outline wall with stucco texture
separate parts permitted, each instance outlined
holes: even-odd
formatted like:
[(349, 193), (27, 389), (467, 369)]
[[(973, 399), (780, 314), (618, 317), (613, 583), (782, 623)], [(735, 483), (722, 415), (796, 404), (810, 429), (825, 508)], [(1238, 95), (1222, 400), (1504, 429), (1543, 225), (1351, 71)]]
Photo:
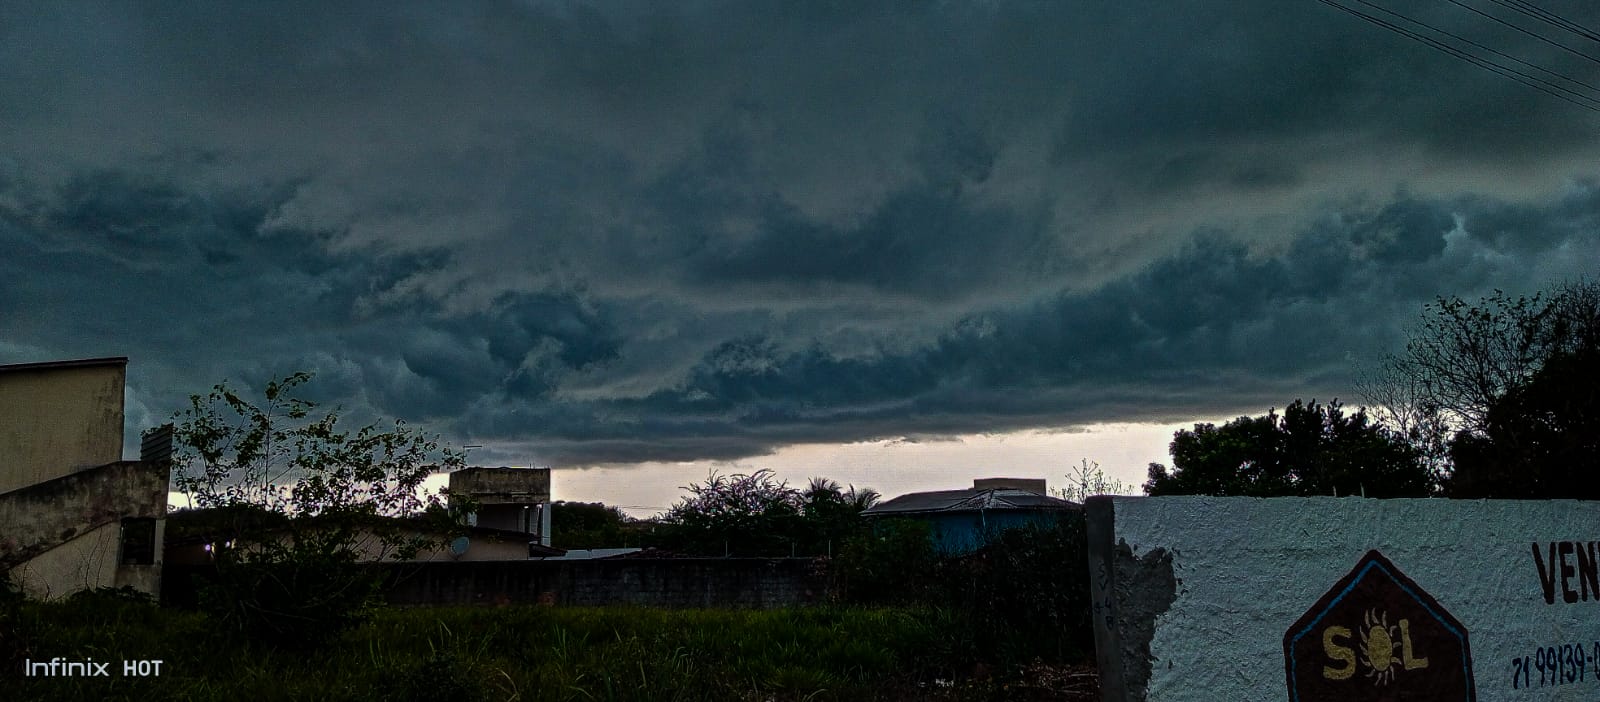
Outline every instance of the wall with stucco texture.
[(128, 518), (164, 518), (168, 506), (166, 502), (169, 471), (166, 465), (135, 461), (118, 461), (0, 495), (0, 569), (43, 552), (66, 540), (105, 524)]
[(454, 471), (449, 474), (449, 489), (452, 494), (472, 496), (480, 505), (496, 505), (507, 504), (516, 505), (549, 502), (551, 493), (551, 471), (547, 468), (498, 468), (472, 467)]
[[(1330, 676), (1348, 670), (1342, 699), (1382, 699), (1414, 677), (1450, 664), (1434, 651), (1430, 669), (1406, 667), (1430, 654), (1419, 641), (1402, 657), (1399, 608), (1360, 604), (1360, 611), (1390, 618), (1375, 629), (1350, 613), (1302, 620), (1371, 551), (1377, 551), (1466, 629), (1477, 700), (1600, 700), (1600, 588), (1592, 588), (1582, 572), (1596, 567), (1588, 555), (1600, 539), (1600, 503), (1569, 501), (1374, 500), (1355, 498), (1101, 498), (1090, 504), (1091, 575), (1102, 669), (1113, 667), (1107, 699), (1186, 701), (1292, 699), (1285, 659), (1286, 634), (1299, 622), (1320, 627), (1309, 640), (1320, 657), (1305, 669)], [(1562, 661), (1547, 672), (1537, 667), (1552, 649)], [(1368, 659), (1362, 644), (1382, 641), (1381, 651)], [(1349, 633), (1325, 631), (1340, 616)], [(1421, 609), (1411, 607), (1411, 628), (1420, 627)], [(1581, 646), (1581, 659), (1566, 655)], [(1104, 650), (1110, 638), (1118, 649)]]
[[(25, 562), (11, 571), (12, 577), (29, 596), (40, 599), (58, 599), (81, 590), (117, 586), (118, 567), (117, 562), (121, 529), (119, 523), (111, 523), (92, 530)], [(154, 593), (156, 589), (152, 586), (148, 591)]]
[(121, 459), (123, 431), (123, 393), (125, 369), (121, 362), (61, 368), (46, 368), (0, 372), (0, 494)]

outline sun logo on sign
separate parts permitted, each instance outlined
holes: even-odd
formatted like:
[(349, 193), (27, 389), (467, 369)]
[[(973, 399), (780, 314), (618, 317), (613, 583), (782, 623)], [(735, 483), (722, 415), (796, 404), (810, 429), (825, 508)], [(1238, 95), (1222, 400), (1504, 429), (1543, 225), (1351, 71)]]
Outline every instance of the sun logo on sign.
[(1374, 679), (1374, 685), (1386, 684), (1393, 681), (1395, 666), (1401, 662), (1400, 658), (1396, 653), (1396, 649), (1400, 648), (1394, 627), (1387, 624), (1387, 613), (1376, 614), (1374, 610), (1368, 610), (1364, 618), (1365, 626), (1360, 637), (1362, 655), (1362, 661), (1368, 669), (1366, 676)]

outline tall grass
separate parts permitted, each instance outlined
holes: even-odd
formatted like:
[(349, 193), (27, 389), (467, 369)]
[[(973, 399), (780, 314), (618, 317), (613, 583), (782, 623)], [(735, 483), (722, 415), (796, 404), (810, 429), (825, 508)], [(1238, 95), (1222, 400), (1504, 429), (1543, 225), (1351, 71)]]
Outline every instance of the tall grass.
[[(941, 690), (928, 682), (955, 677), (970, 661), (970, 646), (958, 621), (934, 609), (826, 608), (757, 611), (533, 607), (388, 609), (333, 642), (306, 654), (274, 649), (227, 634), (202, 614), (92, 596), (65, 603), (25, 603), (16, 614), (28, 657), (113, 662), (111, 678), (23, 677), (20, 661), (0, 673), (0, 697), (9, 700), (426, 700), (615, 701), (921, 699)], [(122, 677), (121, 660), (163, 659), (161, 677)]]

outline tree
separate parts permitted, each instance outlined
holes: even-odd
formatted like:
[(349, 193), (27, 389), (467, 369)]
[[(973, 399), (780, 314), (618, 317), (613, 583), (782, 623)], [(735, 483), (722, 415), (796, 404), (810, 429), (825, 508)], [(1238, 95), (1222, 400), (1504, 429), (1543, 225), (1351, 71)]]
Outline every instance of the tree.
[(620, 509), (600, 503), (557, 501), (551, 504), (552, 546), (565, 549), (625, 548), (628, 535), (626, 525), (631, 521)]
[(1174, 468), (1152, 463), (1144, 488), (1151, 496), (1191, 494), (1249, 496), (1365, 495), (1371, 497), (1418, 497), (1430, 495), (1434, 483), (1414, 448), (1383, 425), (1371, 421), (1363, 409), (1347, 417), (1337, 400), (1325, 405), (1294, 401), (1281, 417), (1274, 410), (1261, 417), (1241, 417), (1220, 427), (1210, 424), (1196, 424), (1193, 430), (1177, 431), (1170, 446)]
[(713, 471), (704, 483), (683, 487), (691, 493), (672, 506), (661, 520), (666, 529), (668, 547), (703, 555), (789, 555), (798, 544), (798, 535), (801, 518), (801, 500), (798, 492), (777, 479), (770, 470), (763, 469), (750, 474), (719, 475)]
[(1378, 421), (1386, 425), (1413, 447), (1435, 483), (1443, 483), (1450, 473), (1451, 422), (1438, 402), (1429, 396), (1426, 383), (1406, 373), (1400, 366), (1391, 362), (1364, 370), (1358, 382), (1358, 389), (1373, 406), (1372, 415)]
[(803, 520), (803, 531), (799, 538), (801, 553), (830, 555), (850, 537), (860, 532), (865, 527), (860, 513), (876, 504), (882, 496), (872, 489), (843, 488), (835, 481), (815, 476), (801, 494), (801, 513)]
[(724, 476), (712, 473), (705, 483), (685, 487), (691, 494), (674, 505), (661, 519), (665, 533), (662, 546), (704, 555), (771, 556), (810, 556), (829, 555), (847, 539), (863, 530), (861, 512), (876, 503), (880, 495), (871, 489), (842, 488), (837, 482), (820, 477), (811, 479), (805, 490), (793, 489), (767, 470)]
[(1451, 444), (1451, 454), (1455, 469), (1446, 485), (1448, 495), (1465, 498), (1557, 498), (1600, 499), (1600, 382), (1600, 349), (1590, 348), (1551, 356), (1527, 382), (1506, 392), (1489, 407), (1481, 432), (1461, 432)]
[(1425, 307), (1421, 320), (1410, 332), (1404, 352), (1388, 358), (1363, 382), (1365, 397), (1415, 445), (1441, 479), (1451, 473), (1452, 443), (1461, 434), (1482, 439), (1488, 430), (1490, 412), (1505, 395), (1528, 383), (1551, 358), (1600, 347), (1600, 282), (1587, 280), (1560, 286), (1552, 292), (1514, 298), (1498, 290), (1472, 305), (1459, 298), (1440, 298)]
[[(1582, 425), (1582, 415), (1564, 418), (1570, 406), (1552, 395), (1559, 386), (1540, 376), (1567, 377), (1578, 388), (1590, 387), (1582, 376), (1572, 375), (1570, 367), (1600, 350), (1600, 281), (1584, 280), (1529, 297), (1511, 297), (1499, 291), (1471, 305), (1458, 298), (1442, 298), (1426, 307), (1421, 322), (1412, 329), (1404, 352), (1386, 359), (1363, 387), (1365, 393), (1401, 430), (1427, 461), (1448, 496), (1558, 497), (1570, 494), (1559, 483), (1528, 478), (1532, 475), (1567, 476), (1572, 460), (1558, 466), (1546, 449), (1577, 436), (1556, 437), (1564, 423)], [(1544, 371), (1559, 359), (1569, 370)], [(1529, 391), (1529, 387), (1542, 382), (1544, 389)]]
[[(432, 471), (462, 466), (463, 455), (440, 445), (437, 438), (412, 430), (397, 420), (389, 428), (373, 422), (353, 432), (339, 428), (337, 410), (313, 417), (314, 404), (289, 394), (313, 377), (302, 371), (266, 384), (260, 405), (221, 383), (205, 396), (192, 395), (190, 407), (174, 415), (174, 461), (177, 485), (198, 508), (212, 510), (218, 580), (202, 590), (202, 604), (232, 627), (256, 638), (284, 644), (316, 644), (359, 622), (377, 597), (378, 576), (354, 566), (365, 552), (402, 560), (449, 538), (450, 512), (436, 495), (422, 495), (422, 482)], [(429, 518), (423, 523), (398, 521), (407, 518)]]
[(1079, 465), (1073, 467), (1067, 475), (1067, 487), (1058, 490), (1057, 494), (1063, 499), (1074, 502), (1083, 503), (1089, 496), (1112, 494), (1121, 494), (1127, 492), (1129, 487), (1119, 480), (1108, 478), (1097, 462), (1091, 462), (1086, 458), (1082, 458)]

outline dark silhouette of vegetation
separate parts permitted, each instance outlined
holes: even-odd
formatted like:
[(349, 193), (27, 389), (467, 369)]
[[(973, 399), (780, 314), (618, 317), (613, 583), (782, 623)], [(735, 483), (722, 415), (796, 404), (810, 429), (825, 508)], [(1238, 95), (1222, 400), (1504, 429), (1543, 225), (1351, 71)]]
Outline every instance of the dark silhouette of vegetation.
[(1471, 305), (1459, 298), (1441, 298), (1425, 307), (1420, 323), (1411, 331), (1405, 352), (1385, 361), (1393, 375), (1411, 383), (1410, 392), (1383, 397), (1383, 405), (1416, 417), (1436, 416), (1439, 422), (1456, 430), (1480, 432), (1487, 427), (1489, 410), (1508, 392), (1527, 383), (1550, 358), (1600, 347), (1600, 282), (1588, 281), (1560, 287), (1551, 293), (1513, 298), (1500, 291)]
[(967, 632), (970, 645), (960, 656), (994, 665), (1015, 667), (1036, 659), (1053, 663), (1078, 662), (1093, 648), (1088, 618), (1087, 564), (1081, 512), (1070, 512), (1051, 523), (998, 532), (977, 552), (956, 556), (938, 554), (926, 523), (907, 519), (888, 519), (869, 523), (860, 513), (878, 500), (877, 492), (847, 487), (823, 478), (813, 478), (804, 490), (792, 489), (765, 470), (746, 475), (718, 476), (688, 488), (691, 495), (673, 507), (659, 526), (667, 535), (661, 545), (685, 553), (716, 556), (828, 556), (825, 562), (835, 600), (855, 605), (930, 607), (957, 617)]
[(1001, 666), (1016, 666), (1038, 658), (1051, 664), (1083, 661), (1094, 648), (1090, 621), (1086, 545), (1082, 512), (1066, 512), (1050, 523), (1029, 525), (992, 534), (984, 547), (966, 555), (941, 555), (934, 549), (925, 522), (894, 518), (875, 525), (871, 533), (852, 538), (831, 565), (839, 598), (852, 604), (934, 607), (954, 614), (971, 636), (973, 660)]
[(833, 585), (838, 597), (851, 603), (886, 605), (928, 604), (940, 601), (936, 589), (939, 580), (941, 558), (934, 546), (928, 525), (920, 521), (905, 519), (887, 519), (847, 539), (830, 565)]
[(825, 556), (862, 528), (859, 513), (876, 502), (878, 495), (875, 491), (844, 488), (830, 480), (814, 478), (804, 491), (792, 488), (765, 469), (750, 474), (720, 475), (714, 473), (704, 482), (685, 487), (690, 493), (660, 518), (651, 545), (690, 554), (712, 556)]
[(1260, 417), (1241, 417), (1220, 427), (1210, 424), (1196, 424), (1193, 430), (1177, 431), (1170, 447), (1174, 468), (1151, 463), (1145, 491), (1152, 496), (1194, 494), (1229, 496), (1258, 496), (1365, 495), (1369, 497), (1423, 497), (1433, 492), (1433, 480), (1415, 448), (1385, 426), (1371, 420), (1363, 410), (1347, 415), (1336, 400), (1326, 405), (1294, 401), (1281, 416), (1274, 411)]
[(409, 558), (448, 539), (455, 520), (437, 496), (423, 497), (419, 489), (431, 471), (462, 466), (462, 456), (398, 421), (386, 428), (373, 423), (353, 431), (339, 429), (337, 411), (313, 417), (314, 404), (289, 394), (312, 378), (307, 372), (268, 382), (258, 403), (219, 383), (208, 396), (192, 395), (190, 408), (176, 414), (174, 433), (176, 484), (197, 508), (214, 511), (203, 524), (211, 536), (217, 577), (200, 585), (200, 604), (226, 628), (259, 640), (286, 646), (318, 645), (361, 622), (378, 599), (378, 576), (355, 565), (365, 556)]
[(1052, 663), (1078, 662), (1092, 657), (1094, 649), (1088, 582), (1085, 524), (1081, 511), (1062, 513), (1052, 524), (1032, 524), (994, 534), (985, 547), (972, 554), (945, 561), (941, 580), (952, 590), (946, 601), (969, 623), (980, 651), (990, 652), (991, 660), (1000, 665), (1017, 665), (1036, 658)]
[(639, 702), (697, 700), (780, 700), (784, 701), (1073, 699), (1047, 689), (1019, 698), (1020, 677), (974, 676), (975, 641), (965, 622), (947, 612), (930, 609), (823, 607), (776, 610), (686, 610), (518, 606), (385, 609), (313, 655), (282, 655), (246, 641), (215, 636), (212, 618), (196, 612), (167, 610), (110, 597), (68, 601), (21, 603), (22, 614), (36, 633), (34, 660), (53, 656), (110, 661), (161, 659), (161, 676), (53, 677), (4, 673), (1, 696), (8, 700), (423, 700), (626, 700)]
[(865, 526), (860, 513), (876, 504), (880, 498), (879, 492), (869, 489), (857, 489), (853, 486), (843, 487), (835, 481), (819, 477), (811, 479), (806, 489), (800, 494), (802, 515), (805, 527), (799, 538), (800, 550), (807, 554), (831, 555), (848, 539), (862, 532)]
[(801, 528), (801, 509), (798, 493), (765, 469), (750, 474), (720, 475), (713, 472), (705, 482), (685, 486), (690, 494), (672, 506), (661, 520), (663, 541), (668, 548), (690, 554), (714, 556), (730, 555), (747, 556), (789, 555), (798, 545)]
[(1586, 349), (1571, 353), (1561, 353), (1547, 360), (1525, 384), (1509, 390), (1491, 405), (1478, 432), (1461, 431), (1450, 446), (1454, 471), (1446, 484), (1451, 496), (1466, 498), (1551, 498), (1600, 499), (1600, 380), (1600, 349)]
[(1067, 486), (1056, 491), (1057, 496), (1063, 499), (1081, 504), (1090, 496), (1127, 493), (1131, 487), (1106, 475), (1099, 463), (1083, 458), (1078, 465), (1072, 467), (1067, 475)]
[(551, 520), (552, 546), (564, 549), (584, 549), (619, 548), (641, 545), (635, 542), (638, 538), (629, 526), (632, 520), (619, 509), (602, 504), (564, 501), (555, 501), (551, 506)]
[(1582, 466), (1593, 466), (1593, 452), (1584, 453), (1585, 439), (1591, 435), (1594, 356), (1600, 352), (1600, 282), (1584, 280), (1529, 297), (1513, 297), (1498, 291), (1472, 305), (1458, 298), (1442, 298), (1427, 306), (1403, 353), (1387, 359), (1363, 390), (1426, 460), (1449, 497), (1550, 498), (1594, 494)]
[(32, 655), (31, 636), (23, 615), (23, 605), (26, 599), (22, 589), (11, 578), (11, 573), (0, 573), (0, 663), (7, 670), (18, 670), (25, 659)]

